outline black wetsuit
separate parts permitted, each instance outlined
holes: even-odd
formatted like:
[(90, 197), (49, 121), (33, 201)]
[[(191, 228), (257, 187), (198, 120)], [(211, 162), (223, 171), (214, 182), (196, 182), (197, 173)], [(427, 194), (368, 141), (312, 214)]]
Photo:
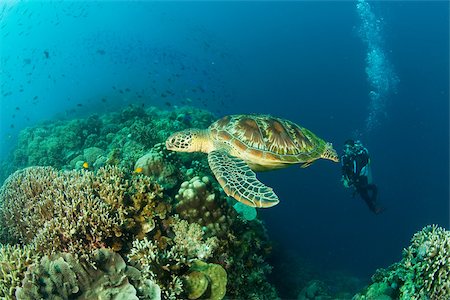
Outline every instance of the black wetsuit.
[(368, 182), (369, 163), (370, 161), (368, 153), (366, 149), (362, 148), (363, 149), (355, 149), (354, 153), (348, 154), (344, 154), (342, 157), (342, 173), (347, 182), (349, 186), (354, 186), (357, 192), (366, 203), (371, 211), (375, 213), (381, 212), (380, 208), (377, 204), (377, 195), (378, 191), (377, 186), (373, 184)]

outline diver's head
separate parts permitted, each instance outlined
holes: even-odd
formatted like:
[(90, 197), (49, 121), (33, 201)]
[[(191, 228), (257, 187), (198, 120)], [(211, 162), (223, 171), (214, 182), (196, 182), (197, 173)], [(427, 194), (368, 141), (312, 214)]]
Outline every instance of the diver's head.
[(349, 139), (345, 141), (344, 146), (345, 148), (345, 146), (349, 146), (351, 147), (355, 145), (355, 141), (353, 139)]
[(355, 145), (355, 141), (353, 139), (349, 139), (345, 141), (343, 149), (344, 155), (351, 155), (353, 153)]

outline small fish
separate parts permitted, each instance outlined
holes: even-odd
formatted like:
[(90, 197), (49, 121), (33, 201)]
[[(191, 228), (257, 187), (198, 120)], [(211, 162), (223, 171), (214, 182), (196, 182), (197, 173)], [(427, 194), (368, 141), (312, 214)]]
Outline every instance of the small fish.
[(43, 52), (46, 59), (48, 59), (49, 58), (49, 54), (48, 50), (46, 50)]
[(16, 126), (14, 124), (10, 124), (10, 128), (14, 129), (13, 128)]
[(89, 163), (88, 162), (84, 162), (82, 166), (83, 166), (84, 169), (88, 169), (89, 167)]
[(107, 99), (106, 98), (102, 98), (101, 100), (103, 103), (107, 102)]
[(169, 102), (165, 102), (165, 105), (170, 107), (173, 105)]
[(82, 107), (84, 105), (80, 103), (77, 104), (78, 107)]
[(138, 174), (143, 172), (143, 168), (141, 167), (139, 167), (134, 170), (136, 174), (137, 172)]
[(19, 111), (20, 109), (20, 107), (16, 107), (15, 110)]
[(105, 50), (101, 49), (99, 49), (95, 52), (97, 52), (97, 54), (104, 55), (106, 53)]

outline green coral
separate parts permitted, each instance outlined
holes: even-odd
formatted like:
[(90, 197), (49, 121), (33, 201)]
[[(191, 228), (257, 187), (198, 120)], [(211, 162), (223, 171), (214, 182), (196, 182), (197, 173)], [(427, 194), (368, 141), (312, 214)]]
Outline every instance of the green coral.
[(206, 291), (208, 287), (209, 283), (208, 278), (204, 273), (197, 271), (193, 271), (191, 272), (185, 276), (184, 281), (188, 295), (188, 299), (197, 299), (201, 297)]
[[(195, 260), (192, 264), (190, 270), (193, 271), (189, 273), (186, 280), (188, 284), (188, 288), (190, 299), (196, 299), (202, 296), (206, 297), (212, 300), (219, 300), (223, 299), (226, 293), (227, 278), (227, 274), (224, 268), (218, 264), (206, 263), (200, 260)], [(207, 287), (204, 286), (206, 281)], [(202, 274), (203, 276), (199, 275)]]

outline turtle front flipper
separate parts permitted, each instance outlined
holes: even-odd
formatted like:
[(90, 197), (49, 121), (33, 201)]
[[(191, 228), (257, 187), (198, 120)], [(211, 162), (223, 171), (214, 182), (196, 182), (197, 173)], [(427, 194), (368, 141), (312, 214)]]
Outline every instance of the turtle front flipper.
[(278, 204), (279, 200), (277, 196), (270, 187), (266, 186), (256, 178), (256, 175), (242, 159), (229, 155), (226, 151), (216, 150), (208, 153), (208, 158), (209, 166), (220, 184), (224, 190), (226, 194), (247, 205), (253, 207), (270, 207)]

